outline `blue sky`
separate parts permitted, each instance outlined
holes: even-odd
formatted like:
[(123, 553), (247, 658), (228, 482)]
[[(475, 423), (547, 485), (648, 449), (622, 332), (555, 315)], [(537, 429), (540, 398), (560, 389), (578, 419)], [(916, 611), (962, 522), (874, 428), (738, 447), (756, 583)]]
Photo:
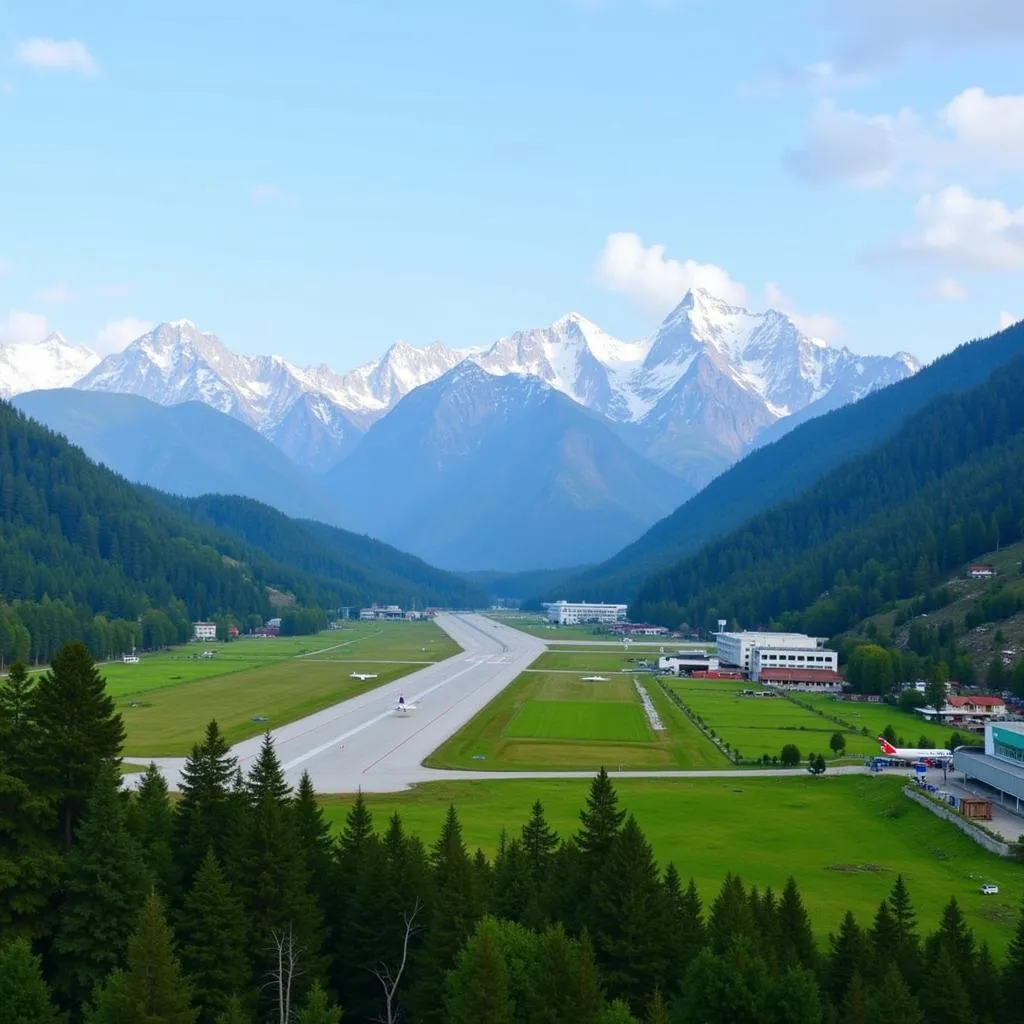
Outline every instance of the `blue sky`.
[(519, 0), (515, 3), (371, 0), (142, 4), (124, 0), (0, 0), (0, 342), (33, 340), (49, 328), (108, 352), (151, 323), (187, 316), (240, 352), (277, 352), (299, 363), (326, 362), (342, 371), (377, 355), (392, 342), (480, 344), (576, 310), (630, 340), (647, 333), (693, 283), (758, 308), (783, 307), (812, 330), (863, 352), (909, 350), (927, 359), (1024, 312), (1024, 77), (1024, 6), (1017, 0), (814, 0)]

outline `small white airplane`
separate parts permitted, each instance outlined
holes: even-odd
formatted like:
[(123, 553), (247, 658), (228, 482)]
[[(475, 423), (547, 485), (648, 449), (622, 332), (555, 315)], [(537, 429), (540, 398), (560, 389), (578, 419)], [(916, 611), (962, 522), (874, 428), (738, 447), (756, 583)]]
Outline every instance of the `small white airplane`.
[(403, 695), (400, 695), (394, 710), (405, 713), (416, 709), (417, 705), (413, 704), (407, 703)]
[(603, 682), (608, 681), (607, 677), (597, 675), (591, 676), (581, 677), (581, 681), (590, 682)]
[(943, 762), (951, 761), (953, 755), (949, 750), (941, 748), (898, 748), (891, 744), (883, 737), (877, 737), (882, 753), (886, 756), (908, 761)]
[(378, 678), (377, 674), (361, 673), (357, 672), (353, 672), (350, 677), (363, 681)]

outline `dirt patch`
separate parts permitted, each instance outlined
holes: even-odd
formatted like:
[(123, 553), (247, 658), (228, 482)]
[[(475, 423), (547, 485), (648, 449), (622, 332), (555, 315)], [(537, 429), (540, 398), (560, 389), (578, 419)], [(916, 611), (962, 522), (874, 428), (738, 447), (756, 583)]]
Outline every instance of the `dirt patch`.
[(273, 608), (287, 608), (295, 605), (295, 599), (294, 595), (278, 590), (272, 587), (268, 586), (267, 591), (268, 600)]
[(828, 865), (825, 870), (853, 874), (862, 874), (881, 873), (890, 870), (879, 865), (867, 863), (869, 864), (842, 864)]

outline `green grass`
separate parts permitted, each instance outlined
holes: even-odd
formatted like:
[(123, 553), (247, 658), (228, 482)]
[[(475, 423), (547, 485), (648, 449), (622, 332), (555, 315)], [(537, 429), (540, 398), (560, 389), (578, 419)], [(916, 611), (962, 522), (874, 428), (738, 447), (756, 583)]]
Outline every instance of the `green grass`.
[[(901, 782), (893, 777), (826, 776), (820, 778), (615, 780), (621, 806), (635, 814), (662, 865), (674, 860), (684, 879), (694, 877), (707, 908), (727, 871), (739, 872), (745, 883), (781, 890), (789, 874), (795, 875), (821, 945), (839, 926), (843, 913), (850, 908), (862, 925), (870, 924), (880, 900), (886, 896), (899, 872), (906, 878), (922, 932), (935, 928), (947, 899), (955, 895), (979, 941), (986, 940), (1001, 957), (1013, 933), (1024, 894), (1024, 866), (991, 855), (950, 825), (900, 795)], [(502, 827), (515, 835), (536, 798), (543, 802), (549, 822), (564, 837), (575, 831), (589, 784), (586, 780), (494, 780), (429, 784), (403, 793), (365, 796), (380, 829), (390, 814), (398, 810), (407, 828), (431, 844), (437, 836), (448, 804), (456, 804), (468, 847), (493, 855)], [(324, 797), (323, 801), (331, 824), (340, 829), (351, 800), (345, 797)], [(987, 880), (1000, 885), (998, 897), (981, 897), (977, 887)]]
[(873, 745), (873, 752), (879, 751), (875, 738), (880, 735), (888, 725), (892, 725), (902, 745), (916, 746), (921, 735), (928, 737), (930, 746), (946, 744), (955, 730), (935, 724), (930, 724), (917, 715), (903, 711), (891, 705), (843, 701), (837, 701), (824, 694), (815, 694), (800, 697), (827, 715), (835, 715), (859, 729), (866, 727)]
[(622, 704), (607, 702), (568, 701), (564, 702), (544, 701), (531, 701), (521, 706), (505, 730), (505, 736), (536, 739), (647, 742), (654, 738), (641, 708), (634, 704)]
[(486, 770), (595, 770), (602, 765), (637, 769), (720, 768), (729, 766), (725, 758), (650, 680), (642, 677), (667, 729), (656, 735), (647, 725), (630, 674), (611, 675), (606, 683), (587, 683), (569, 672), (527, 671), (516, 680), (425, 761), (429, 766)]
[(745, 759), (757, 759), (765, 755), (777, 756), (785, 744), (795, 743), (804, 759), (812, 752), (832, 757), (829, 740), (836, 731), (842, 732), (846, 740), (845, 755), (866, 755), (878, 753), (878, 744), (872, 735), (867, 737), (829, 721), (821, 715), (802, 707), (783, 697), (761, 698), (741, 695), (744, 689), (761, 689), (749, 681), (691, 680), (672, 681), (669, 685), (703, 722)]
[(538, 657), (531, 667), (537, 669), (587, 671), (617, 671), (634, 667), (641, 660), (645, 660), (643, 656), (598, 649), (574, 649), (570, 648), (546, 652)]
[[(185, 756), (214, 717), (231, 743), (294, 720), (411, 673), (422, 665), (456, 654), (460, 648), (433, 623), (400, 623), (363, 624), (350, 629), (309, 637), (238, 641), (220, 645), (195, 644), (146, 657), (137, 665), (109, 664), (100, 669), (124, 719), (127, 734), (124, 751), (127, 756)], [(189, 655), (209, 649), (219, 650), (214, 659), (193, 659)], [(353, 672), (373, 674), (378, 678), (362, 681), (351, 678)]]

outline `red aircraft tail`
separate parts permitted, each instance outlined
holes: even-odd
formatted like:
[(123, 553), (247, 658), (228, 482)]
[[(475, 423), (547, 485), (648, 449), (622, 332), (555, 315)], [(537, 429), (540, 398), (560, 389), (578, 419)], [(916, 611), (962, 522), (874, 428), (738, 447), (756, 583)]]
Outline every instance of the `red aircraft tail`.
[(883, 753), (889, 757), (897, 754), (896, 748), (883, 737), (879, 736), (877, 739), (881, 747)]

